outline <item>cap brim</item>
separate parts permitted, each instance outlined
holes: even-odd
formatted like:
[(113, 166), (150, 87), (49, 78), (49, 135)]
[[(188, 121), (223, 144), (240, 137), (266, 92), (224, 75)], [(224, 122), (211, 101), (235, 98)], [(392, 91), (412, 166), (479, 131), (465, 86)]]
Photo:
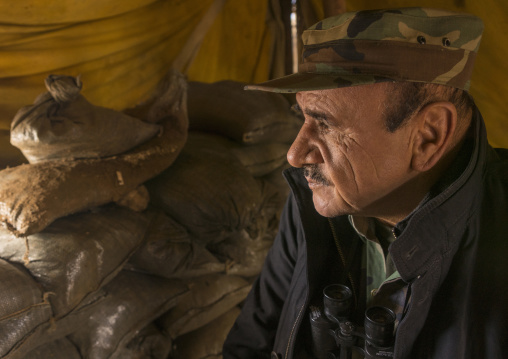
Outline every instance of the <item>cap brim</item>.
[(294, 93), (304, 91), (308, 91), (329, 89), (347, 87), (371, 84), (390, 81), (397, 81), (397, 79), (379, 76), (362, 74), (345, 74), (323, 73), (297, 73), (285, 76), (280, 78), (257, 84), (251, 84), (244, 87), (247, 90), (257, 90), (281, 93)]

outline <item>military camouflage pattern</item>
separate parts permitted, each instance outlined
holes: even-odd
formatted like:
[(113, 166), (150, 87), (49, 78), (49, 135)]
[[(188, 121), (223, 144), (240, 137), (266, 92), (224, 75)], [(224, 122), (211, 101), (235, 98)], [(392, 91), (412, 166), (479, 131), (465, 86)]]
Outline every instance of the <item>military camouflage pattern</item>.
[(408, 81), (440, 84), (468, 90), (474, 62), (483, 33), (483, 21), (477, 17), (469, 14), (426, 8), (401, 8), (397, 9), (374, 10), (350, 12), (323, 20), (314, 25), (303, 33), (303, 62), (299, 67), (298, 73), (256, 85), (250, 85), (245, 88), (285, 93), (361, 85), (389, 81)]

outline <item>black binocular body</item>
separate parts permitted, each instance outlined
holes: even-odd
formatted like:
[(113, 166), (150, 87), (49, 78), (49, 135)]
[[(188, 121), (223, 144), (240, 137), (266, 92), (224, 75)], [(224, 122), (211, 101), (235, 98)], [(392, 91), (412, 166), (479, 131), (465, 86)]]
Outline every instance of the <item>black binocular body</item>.
[(365, 313), (364, 327), (356, 325), (349, 320), (352, 303), (352, 293), (349, 287), (339, 284), (333, 284), (323, 288), (323, 306), (310, 306), (310, 318), (313, 347), (313, 356), (318, 359), (351, 359), (355, 351), (361, 358), (370, 359), (382, 359), (393, 358), (395, 315), (393, 311), (388, 308), (380, 306), (374, 306), (367, 309)]

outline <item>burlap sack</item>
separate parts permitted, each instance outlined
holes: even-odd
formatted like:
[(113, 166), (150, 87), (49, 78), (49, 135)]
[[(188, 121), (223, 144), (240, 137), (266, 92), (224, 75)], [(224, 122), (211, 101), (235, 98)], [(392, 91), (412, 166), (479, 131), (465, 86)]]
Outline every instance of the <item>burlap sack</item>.
[(38, 285), (30, 275), (23, 269), (0, 258), (0, 356), (2, 358), (10, 352), (17, 346), (21, 345), (26, 336), (43, 324), (48, 322), (52, 314), (51, 307)]
[(231, 140), (221, 135), (196, 131), (189, 132), (188, 145), (189, 149), (195, 148), (204, 149), (211, 154), (220, 157), (228, 158), (229, 154), (231, 154), (238, 159), (243, 166), (255, 177), (263, 176), (271, 172), (287, 163), (287, 152), (289, 148), (289, 144), (273, 142), (247, 145)]
[(252, 239), (243, 231), (233, 233), (223, 241), (217, 243), (211, 244), (208, 247), (211, 253), (212, 253), (223, 262), (227, 263), (226, 268), (226, 273), (232, 275), (237, 275), (245, 277), (253, 277), (259, 275), (268, 251), (273, 243), (274, 236), (268, 236)]
[(73, 309), (82, 301), (84, 297), (97, 290), (114, 277), (143, 240), (149, 221), (146, 216), (118, 206), (110, 205), (92, 212), (83, 213), (59, 219), (42, 232), (23, 238), (19, 238), (0, 227), (0, 257), (24, 265), (48, 294), (48, 298), (53, 308), (55, 317), (59, 318)]
[(151, 323), (139, 332), (126, 346), (118, 348), (111, 357), (121, 359), (168, 359), (172, 349), (173, 341), (158, 328), (154, 323)]
[(216, 242), (222, 240), (227, 233), (245, 229), (253, 239), (264, 233), (271, 214), (265, 212), (265, 205), (275, 194), (254, 178), (244, 166), (231, 153), (216, 146), (210, 146), (210, 142), (201, 140), (202, 136), (190, 135), (187, 143), (175, 163), (167, 170), (146, 184), (149, 191), (152, 203), (161, 208), (171, 217), (186, 228), (196, 241), (200, 243)]
[(116, 278), (103, 288), (107, 295), (100, 305), (94, 306), (90, 311), (82, 310), (76, 321), (79, 325), (74, 332), (67, 337), (78, 347), (81, 354), (84, 358), (97, 359), (120, 358), (114, 353), (121, 348), (126, 347), (138, 333), (156, 318), (179, 302), (181, 297), (188, 289), (180, 280), (173, 280), (126, 271), (122, 271)]
[(20, 149), (30, 163), (59, 159), (92, 158), (111, 156), (122, 153), (148, 140), (154, 136), (161, 130), (161, 125), (145, 122), (117, 111), (102, 107), (92, 105), (87, 99), (80, 94), (82, 84), (79, 78), (60, 75), (50, 75), (45, 81), (47, 92), (39, 96), (31, 106), (26, 106), (19, 110), (11, 124), (11, 144)]
[(194, 331), (177, 338), (175, 342), (174, 359), (222, 359), (222, 347), (224, 342), (240, 311), (239, 307), (234, 307), (213, 321), (202, 327)]
[(227, 80), (210, 84), (198, 82), (189, 82), (188, 102), (189, 112), (190, 130), (202, 131), (219, 134), (242, 143), (251, 144), (265, 142), (281, 142), (288, 143), (293, 141), (297, 134), (302, 123), (301, 118), (291, 111), (290, 104), (286, 98), (280, 94), (257, 91), (245, 91), (243, 88), (245, 84), (238, 82)]
[(62, 338), (57, 340), (41, 346), (35, 349), (24, 356), (24, 359), (82, 359), (82, 357), (72, 342), (65, 338)]
[(1, 358), (6, 359), (24, 359), (30, 354), (39, 350), (44, 353), (50, 351), (43, 347), (47, 345), (49, 349), (53, 347), (55, 343), (59, 343), (61, 339), (66, 339), (67, 336), (79, 329), (83, 318), (87, 318), (88, 313), (92, 312), (102, 305), (102, 302), (107, 299), (106, 291), (102, 288), (87, 297), (72, 311), (59, 319), (52, 318), (38, 326), (35, 330), (32, 331), (12, 350), (5, 356)]
[(197, 329), (209, 323), (244, 300), (251, 288), (251, 284), (244, 279), (238, 276), (219, 274), (211, 274), (184, 281), (190, 286), (190, 291), (184, 295), (178, 304), (167, 313), (162, 316), (158, 322), (165, 331), (169, 334), (171, 338), (176, 338), (184, 334)]
[(119, 201), (127, 194), (149, 179), (157, 175), (172, 164), (186, 141), (188, 124), (186, 106), (186, 82), (182, 75), (171, 72), (152, 101), (130, 112), (151, 123), (160, 122), (163, 126), (162, 135), (122, 155), (101, 159), (85, 159), (73, 161), (52, 161), (20, 166), (0, 171), (0, 221), (14, 233), (21, 236), (40, 232), (52, 222), (58, 218), (111, 202)]
[(266, 175), (274, 171), (287, 163), (287, 152), (289, 148), (289, 144), (279, 143), (264, 143), (248, 146), (239, 146), (232, 148), (232, 152), (254, 177), (258, 177)]
[(204, 247), (199, 244), (192, 241), (187, 231), (180, 225), (161, 211), (157, 211), (154, 215), (154, 219), (152, 220), (145, 240), (142, 245), (132, 256), (126, 266), (126, 268), (168, 278), (189, 278), (211, 273), (221, 272), (225, 271), (225, 264), (221, 262)]

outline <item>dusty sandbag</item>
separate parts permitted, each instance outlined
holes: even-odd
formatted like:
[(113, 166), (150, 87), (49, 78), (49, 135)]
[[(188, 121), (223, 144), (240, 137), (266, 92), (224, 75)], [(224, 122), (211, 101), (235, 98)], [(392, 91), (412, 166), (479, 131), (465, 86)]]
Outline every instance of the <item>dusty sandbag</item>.
[(0, 258), (0, 356), (2, 358), (23, 341), (23, 339), (39, 326), (49, 321), (52, 314), (51, 307), (40, 288), (32, 277), (23, 269), (14, 264)]
[(109, 281), (119, 272), (123, 265), (142, 242), (149, 223), (148, 217), (125, 208), (109, 204), (103, 208), (62, 218), (54, 222), (42, 232), (22, 238), (18, 238), (4, 228), (0, 228), (0, 257), (24, 265), (48, 294), (48, 298), (53, 308), (55, 317), (60, 317), (76, 307), (84, 297), (97, 290)]
[(83, 359), (75, 346), (72, 342), (65, 338), (62, 338), (43, 345), (35, 349), (24, 356), (24, 359)]
[(167, 359), (172, 349), (172, 340), (165, 335), (155, 324), (151, 323), (146, 327), (144, 328), (124, 347), (120, 347), (112, 354), (111, 358), (124, 359)]
[(170, 168), (152, 180), (148, 181), (146, 185), (150, 193), (151, 203), (163, 209), (168, 215), (186, 228), (196, 241), (206, 244), (211, 241), (221, 241), (225, 233), (245, 229), (253, 239), (263, 233), (266, 228), (269, 214), (265, 213), (264, 205), (274, 194), (266, 190), (229, 151), (218, 151), (216, 147), (210, 147), (193, 136), (189, 136), (189, 140), (176, 161)]
[(211, 244), (208, 247), (211, 253), (212, 253), (223, 262), (227, 263), (226, 270), (227, 274), (243, 276), (244, 277), (252, 277), (257, 276), (260, 272), (268, 251), (272, 245), (274, 237), (267, 235), (253, 239), (248, 236), (243, 230), (239, 232), (233, 233), (223, 241), (217, 243)]
[(138, 212), (144, 211), (148, 207), (150, 198), (149, 197), (149, 193), (145, 186), (141, 185), (128, 193), (123, 197), (116, 201), (117, 204), (131, 209)]
[(232, 149), (233, 153), (248, 170), (253, 176), (257, 177), (266, 175), (287, 163), (287, 152), (289, 148), (289, 144), (279, 143), (264, 143), (248, 146), (239, 146)]
[(242, 165), (255, 177), (266, 175), (281, 166), (287, 163), (287, 152), (290, 145), (283, 143), (263, 143), (251, 145), (242, 144), (220, 135), (196, 131), (190, 131), (188, 137), (188, 142), (191, 149), (195, 147), (208, 152), (217, 156), (226, 155), (230, 153), (239, 160)]
[(114, 354), (118, 349), (127, 346), (136, 335), (151, 322), (176, 304), (187, 290), (187, 286), (177, 279), (168, 279), (127, 271), (123, 271), (103, 288), (106, 293), (106, 297), (101, 303), (89, 311), (83, 310), (76, 321), (80, 323), (76, 331), (67, 337), (78, 347), (81, 354), (84, 358), (99, 359), (117, 358)]
[(186, 81), (181, 74), (173, 73), (161, 84), (160, 89), (148, 106), (144, 105), (137, 112), (141, 118), (153, 123), (161, 121), (163, 128), (162, 135), (151, 140), (122, 155), (100, 159), (84, 159), (72, 161), (51, 161), (19, 166), (0, 171), (0, 220), (9, 230), (20, 236), (40, 232), (52, 222), (58, 218), (111, 202), (118, 201), (141, 184), (161, 172), (172, 164), (186, 141), (188, 124), (186, 106)]
[(239, 307), (235, 307), (208, 324), (194, 331), (177, 338), (175, 342), (175, 348), (173, 356), (174, 359), (222, 359), (222, 348), (225, 340), (229, 332), (240, 312)]
[(102, 288), (87, 297), (72, 311), (59, 319), (52, 318), (48, 321), (40, 325), (28, 335), (12, 350), (5, 356), (1, 358), (6, 359), (25, 359), (28, 354), (35, 351), (43, 346), (47, 345), (51, 346), (53, 342), (57, 342), (61, 339), (66, 338), (66, 336), (76, 331), (80, 327), (75, 323), (80, 323), (87, 314), (93, 312), (96, 307), (101, 305), (106, 298), (106, 293)]
[(246, 84), (229, 80), (209, 84), (200, 82), (189, 82), (188, 102), (190, 130), (209, 132), (219, 134), (242, 143), (251, 144), (265, 142), (290, 142), (294, 140), (302, 123), (301, 118), (294, 113), (288, 100), (281, 94), (257, 91), (246, 91), (242, 88)]
[(75, 77), (60, 75), (51, 75), (46, 78), (45, 83), (48, 92), (37, 97), (33, 105), (23, 107), (16, 114), (11, 124), (11, 144), (20, 149), (30, 163), (60, 159), (90, 158), (105, 157), (119, 154), (131, 149), (155, 136), (161, 129), (160, 125), (143, 121), (120, 112), (91, 104), (80, 92), (82, 85), (79, 77)]
[(222, 274), (211, 274), (184, 281), (188, 284), (190, 291), (184, 295), (177, 305), (167, 313), (162, 316), (158, 322), (161, 327), (168, 333), (171, 338), (175, 338), (204, 326), (243, 301), (251, 288), (251, 284), (246, 280), (238, 276)]
[(225, 264), (221, 262), (214, 256), (203, 246), (192, 240), (186, 229), (161, 211), (157, 211), (149, 227), (146, 237), (142, 245), (132, 256), (126, 266), (126, 268), (156, 275), (168, 278), (178, 277), (179, 278), (188, 278), (216, 272), (223, 272), (225, 269)]

